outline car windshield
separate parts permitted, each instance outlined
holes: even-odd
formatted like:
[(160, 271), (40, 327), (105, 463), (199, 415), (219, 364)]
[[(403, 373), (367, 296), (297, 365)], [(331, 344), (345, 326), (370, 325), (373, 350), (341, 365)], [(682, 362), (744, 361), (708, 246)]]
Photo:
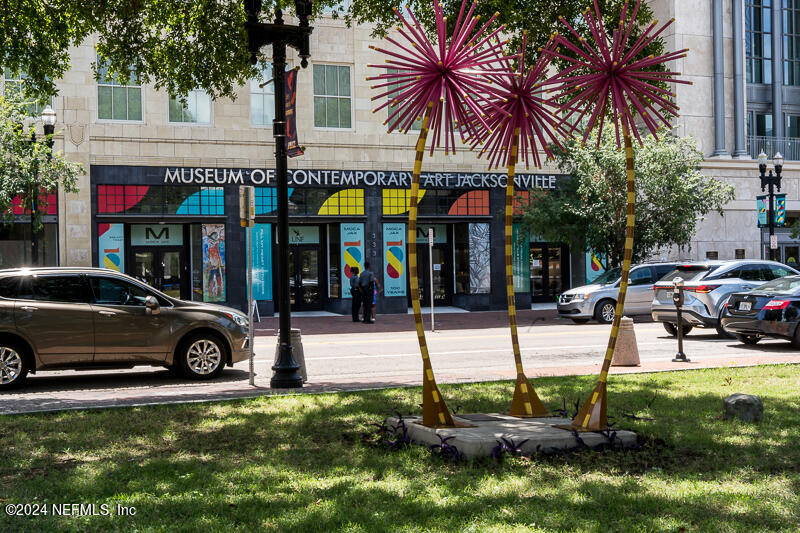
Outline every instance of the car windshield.
[(757, 288), (756, 291), (774, 294), (785, 294), (787, 295), (800, 293), (800, 276), (786, 276), (788, 277), (779, 278), (764, 284)]
[(659, 281), (665, 281), (672, 282), (675, 277), (680, 277), (685, 281), (697, 281), (702, 279), (709, 274), (714, 271), (716, 267), (709, 268), (702, 266), (687, 265), (685, 266), (679, 266), (662, 277)]
[(596, 278), (592, 283), (595, 284), (613, 284), (620, 278), (621, 274), (621, 268), (617, 267), (612, 269), (605, 272)]

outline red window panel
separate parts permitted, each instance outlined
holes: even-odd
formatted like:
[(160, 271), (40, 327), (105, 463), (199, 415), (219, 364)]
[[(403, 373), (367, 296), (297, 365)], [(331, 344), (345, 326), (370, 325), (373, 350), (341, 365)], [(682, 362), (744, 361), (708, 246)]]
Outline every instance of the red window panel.
[(489, 199), (489, 190), (474, 190), (461, 195), (451, 206), (447, 215), (465, 216), (469, 215), (476, 216), (487, 216), (490, 214)]

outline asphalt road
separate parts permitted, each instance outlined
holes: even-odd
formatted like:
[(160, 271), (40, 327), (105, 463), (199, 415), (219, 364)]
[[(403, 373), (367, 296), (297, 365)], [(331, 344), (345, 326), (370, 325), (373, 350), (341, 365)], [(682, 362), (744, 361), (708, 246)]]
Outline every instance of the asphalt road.
[[(416, 335), (413, 331), (382, 332), (365, 325), (361, 333), (303, 335), (303, 345), (309, 381), (302, 389), (290, 391), (270, 389), (276, 336), (256, 336), (255, 387), (249, 385), (248, 362), (239, 363), (224, 372), (220, 379), (209, 382), (192, 382), (171, 375), (162, 368), (139, 367), (129, 370), (79, 372), (75, 371), (40, 372), (30, 377), (26, 388), (0, 394), (0, 414), (55, 410), (217, 400), (289, 392), (319, 392), (390, 386), (419, 385), (421, 381), (421, 364)], [(678, 343), (657, 323), (644, 322), (634, 324), (641, 366), (624, 368), (612, 367), (612, 372), (649, 371), (786, 362), (800, 363), (800, 353), (786, 341), (766, 340), (756, 346), (746, 346), (735, 340), (719, 339), (713, 330), (695, 330), (687, 336), (684, 350), (692, 363), (671, 363)], [(527, 376), (596, 374), (604, 357), (610, 326), (595, 324), (578, 325), (559, 321), (533, 323), (519, 329), (519, 335), (525, 369)], [(441, 384), (515, 378), (515, 372), (508, 328), (456, 329), (426, 333), (437, 382)]]

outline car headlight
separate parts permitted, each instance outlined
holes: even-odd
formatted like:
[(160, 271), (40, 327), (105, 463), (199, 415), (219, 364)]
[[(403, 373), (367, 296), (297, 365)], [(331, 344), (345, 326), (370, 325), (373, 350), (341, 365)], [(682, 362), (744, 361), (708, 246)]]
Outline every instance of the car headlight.
[(573, 301), (577, 302), (582, 301), (583, 301), (591, 295), (589, 294), (583, 294), (579, 293), (573, 295)]
[(233, 313), (225, 313), (228, 317), (241, 327), (246, 328), (248, 327), (248, 320), (245, 316)]

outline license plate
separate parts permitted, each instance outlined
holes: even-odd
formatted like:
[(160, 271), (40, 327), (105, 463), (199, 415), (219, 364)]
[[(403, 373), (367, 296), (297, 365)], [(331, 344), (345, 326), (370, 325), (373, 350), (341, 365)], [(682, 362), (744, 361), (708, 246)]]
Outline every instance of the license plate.
[(752, 303), (743, 301), (739, 302), (738, 309), (740, 311), (750, 311), (752, 307)]
[(672, 298), (673, 292), (674, 291), (665, 291), (666, 297), (668, 299)]

